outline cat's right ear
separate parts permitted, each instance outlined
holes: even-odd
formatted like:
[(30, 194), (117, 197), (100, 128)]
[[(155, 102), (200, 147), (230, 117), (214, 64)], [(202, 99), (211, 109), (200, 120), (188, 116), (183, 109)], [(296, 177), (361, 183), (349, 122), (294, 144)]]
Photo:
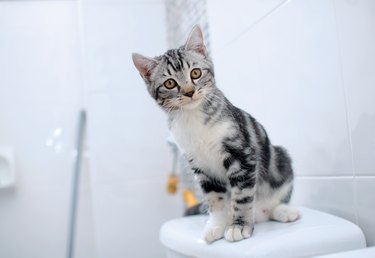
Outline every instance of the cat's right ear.
[(150, 80), (151, 73), (153, 69), (157, 66), (157, 62), (154, 59), (143, 56), (137, 53), (133, 53), (132, 56), (133, 62), (135, 66), (139, 72), (142, 77), (143, 78), (148, 81)]
[(185, 45), (185, 49), (188, 50), (195, 52), (204, 56), (205, 57), (207, 57), (207, 51), (204, 42), (203, 33), (199, 25), (195, 25), (192, 30)]

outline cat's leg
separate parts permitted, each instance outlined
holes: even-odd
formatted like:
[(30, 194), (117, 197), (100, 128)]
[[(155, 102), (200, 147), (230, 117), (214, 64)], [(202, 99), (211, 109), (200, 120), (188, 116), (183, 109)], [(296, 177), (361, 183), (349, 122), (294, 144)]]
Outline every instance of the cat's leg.
[(228, 222), (228, 214), (227, 203), (228, 203), (226, 194), (225, 194), (212, 191), (205, 195), (205, 200), (209, 213), (210, 217), (207, 223), (203, 233), (203, 237), (206, 242), (209, 243), (224, 237), (224, 233)]
[(210, 216), (203, 233), (203, 237), (206, 242), (210, 243), (216, 240), (223, 238), (225, 229), (227, 225), (228, 221), (228, 206), (227, 187), (226, 182), (222, 181), (219, 179), (209, 176), (200, 170), (195, 170), (195, 174), (197, 174), (204, 196), (204, 200), (208, 210)]
[(227, 159), (227, 165), (228, 169), (227, 174), (231, 187), (231, 221), (225, 232), (225, 239), (229, 241), (238, 241), (250, 237), (253, 231), (254, 215), (253, 207), (255, 195), (255, 188), (256, 176), (255, 165), (241, 164), (239, 160), (234, 161), (233, 159), (229, 162)]

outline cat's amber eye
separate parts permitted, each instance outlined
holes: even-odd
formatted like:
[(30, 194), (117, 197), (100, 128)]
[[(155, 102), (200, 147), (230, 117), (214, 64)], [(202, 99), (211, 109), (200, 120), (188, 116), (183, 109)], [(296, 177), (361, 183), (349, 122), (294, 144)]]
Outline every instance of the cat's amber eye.
[(173, 79), (169, 79), (164, 82), (164, 86), (168, 89), (172, 89), (177, 86), (177, 82)]
[(202, 74), (201, 69), (197, 68), (196, 68), (192, 70), (190, 75), (192, 79), (196, 79), (200, 78)]

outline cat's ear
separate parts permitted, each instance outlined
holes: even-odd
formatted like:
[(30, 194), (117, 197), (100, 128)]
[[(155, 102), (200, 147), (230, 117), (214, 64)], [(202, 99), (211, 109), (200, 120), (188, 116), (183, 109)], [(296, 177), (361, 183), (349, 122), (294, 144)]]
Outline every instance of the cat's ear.
[(157, 62), (154, 59), (143, 56), (137, 53), (133, 53), (132, 56), (133, 62), (135, 66), (139, 72), (143, 79), (150, 80), (151, 73), (153, 69), (157, 66)]
[(199, 25), (195, 25), (192, 30), (185, 45), (185, 49), (188, 50), (196, 52), (204, 56), (205, 58), (207, 55), (207, 53), (206, 48), (204, 44), (204, 40), (202, 31)]

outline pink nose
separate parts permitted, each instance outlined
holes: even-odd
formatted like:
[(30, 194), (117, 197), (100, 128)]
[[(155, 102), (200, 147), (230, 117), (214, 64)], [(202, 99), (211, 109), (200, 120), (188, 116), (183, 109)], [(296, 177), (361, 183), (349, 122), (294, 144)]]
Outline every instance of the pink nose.
[(188, 97), (192, 97), (195, 91), (193, 90), (190, 91), (183, 94)]

